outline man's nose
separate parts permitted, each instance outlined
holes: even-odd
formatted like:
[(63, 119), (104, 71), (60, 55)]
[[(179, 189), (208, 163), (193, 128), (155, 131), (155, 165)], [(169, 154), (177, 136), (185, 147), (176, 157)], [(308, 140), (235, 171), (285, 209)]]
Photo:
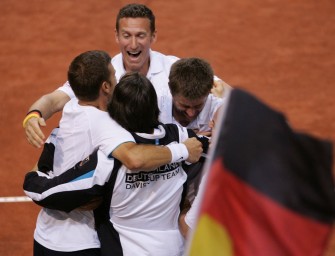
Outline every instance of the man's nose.
[(195, 109), (191, 108), (187, 108), (189, 109), (186, 109), (186, 114), (190, 117), (194, 117), (196, 114), (197, 113)]
[(136, 49), (137, 47), (137, 41), (136, 37), (132, 37), (131, 40), (131, 44), (130, 44), (132, 49)]

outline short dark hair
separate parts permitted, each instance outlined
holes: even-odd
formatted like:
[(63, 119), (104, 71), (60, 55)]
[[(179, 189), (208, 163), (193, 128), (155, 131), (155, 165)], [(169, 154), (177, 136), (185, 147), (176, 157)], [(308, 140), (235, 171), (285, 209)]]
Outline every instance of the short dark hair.
[(179, 94), (183, 95), (182, 96), (191, 100), (198, 99), (208, 95), (213, 85), (214, 79), (214, 73), (212, 68), (209, 63), (202, 59), (198, 58), (183, 58), (175, 62), (171, 67), (169, 78), (169, 86), (172, 96)]
[(104, 81), (110, 82), (110, 69), (108, 68), (111, 63), (111, 58), (107, 52), (96, 50), (92, 51), (88, 51), (81, 54), (74, 58), (69, 67), (68, 72), (68, 80), (71, 87), (74, 93), (79, 100), (83, 100), (90, 101), (96, 100), (99, 96), (99, 91)]
[(146, 6), (142, 4), (139, 4), (133, 3), (127, 5), (120, 9), (120, 10), (117, 16), (116, 23), (116, 31), (119, 31), (119, 20), (122, 18), (148, 18), (150, 22), (150, 27), (151, 33), (155, 33), (155, 17), (152, 11)]
[(135, 132), (152, 133), (154, 129), (159, 126), (159, 119), (158, 121), (160, 111), (158, 107), (156, 91), (148, 78), (138, 72), (130, 72), (122, 76), (119, 82), (115, 87), (111, 100), (108, 104), (107, 108), (110, 116), (124, 128), (131, 132)]

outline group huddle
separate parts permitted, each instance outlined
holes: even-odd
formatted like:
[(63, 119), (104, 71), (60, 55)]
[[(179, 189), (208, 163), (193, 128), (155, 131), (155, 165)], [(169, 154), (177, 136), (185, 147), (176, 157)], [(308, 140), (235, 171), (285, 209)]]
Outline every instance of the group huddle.
[[(199, 58), (179, 58), (162, 54), (151, 49), (151, 45), (156, 39), (155, 18), (150, 8), (140, 4), (128, 4), (120, 10), (116, 20), (116, 40), (122, 52), (111, 58), (106, 52), (98, 50), (87, 51), (74, 58), (68, 69), (68, 82), (53, 92), (43, 96), (31, 106), (23, 124), (28, 141), (36, 147), (44, 146), (36, 169), (26, 174), (23, 187), (26, 195), (43, 207), (38, 215), (34, 237), (34, 255), (156, 255), (184, 255), (188, 228), (192, 228), (197, 210), (188, 211), (192, 205), (202, 179), (202, 168), (209, 145), (215, 117), (225, 102), (225, 92), (229, 86), (215, 76), (210, 64)], [(62, 109), (62, 117), (59, 124), (45, 141), (41, 126), (45, 125), (44, 120)], [(181, 218), (181, 212), (188, 212)]]

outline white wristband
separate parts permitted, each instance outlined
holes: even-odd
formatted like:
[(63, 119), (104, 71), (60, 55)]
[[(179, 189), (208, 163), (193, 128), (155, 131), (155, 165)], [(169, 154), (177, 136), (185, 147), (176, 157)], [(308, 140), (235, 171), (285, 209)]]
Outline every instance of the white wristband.
[(172, 157), (170, 164), (171, 163), (172, 163), (184, 161), (189, 157), (189, 153), (185, 144), (181, 143), (174, 143), (176, 144), (172, 144), (166, 145), (170, 150)]

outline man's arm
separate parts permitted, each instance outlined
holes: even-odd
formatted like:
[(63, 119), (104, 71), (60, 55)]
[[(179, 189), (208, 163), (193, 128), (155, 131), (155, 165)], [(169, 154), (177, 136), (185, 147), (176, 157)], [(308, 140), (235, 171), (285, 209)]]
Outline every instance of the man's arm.
[(38, 148), (42, 147), (45, 137), (45, 136), (41, 129), (41, 126), (46, 126), (45, 120), (49, 118), (55, 113), (63, 109), (64, 105), (70, 100), (70, 97), (64, 92), (60, 90), (56, 90), (51, 93), (43, 96), (39, 99), (29, 108), (29, 112), (35, 110), (41, 111), (42, 117), (38, 117), (34, 116), (30, 118), (24, 123), (24, 127), (27, 139), (30, 144)]
[(189, 138), (181, 144), (174, 144), (166, 146), (161, 146), (145, 145), (133, 143), (124, 143), (119, 146), (112, 152), (112, 156), (122, 162), (128, 169), (133, 170), (151, 170), (163, 165), (174, 162), (179, 162), (185, 160), (191, 163), (197, 162), (200, 158), (203, 150), (202, 145), (196, 138)]
[[(40, 166), (46, 166), (44, 172), (38, 171), (32, 171), (26, 174), (23, 186), (24, 192), (36, 203), (41, 206), (53, 209), (62, 210), (67, 212), (84, 205), (103, 194), (104, 188), (114, 168), (119, 168), (114, 164), (114, 160), (107, 157), (100, 151), (92, 153), (89, 157), (78, 163), (72, 168), (55, 177), (47, 172), (48, 167), (52, 163), (53, 147), (45, 147), (49, 144), (45, 144), (43, 152), (38, 164)], [(165, 163), (176, 162), (175, 159), (183, 155), (178, 150), (185, 147), (186, 151), (190, 149), (189, 160), (192, 161), (199, 159), (202, 151), (201, 143), (194, 138), (183, 142), (186, 144), (174, 144), (175, 146), (171, 147), (148, 145), (140, 145), (130, 142), (123, 144), (115, 150), (117, 157), (124, 158), (136, 167), (140, 168), (141, 166), (153, 169), (156, 164), (157, 168)], [(172, 154), (169, 152), (172, 148)]]
[(179, 227), (182, 234), (186, 239), (188, 234), (188, 233), (195, 228), (195, 227), (197, 223), (199, 211), (202, 203), (202, 199), (204, 192), (205, 194), (206, 185), (207, 173), (205, 173), (201, 180), (199, 187), (199, 190), (192, 203), (190, 207), (186, 207), (181, 211), (178, 222), (179, 222)]
[(114, 168), (118, 168), (118, 166), (114, 164), (114, 159), (109, 159), (100, 151), (96, 151), (82, 161), (78, 162), (75, 166), (58, 176), (54, 176), (50, 173), (45, 173), (38, 171), (32, 171), (27, 173), (24, 180), (23, 187), (25, 194), (33, 200), (37, 204), (44, 207), (69, 212), (88, 203), (89, 203), (103, 195), (105, 187)]
[(185, 219), (186, 213), (182, 212), (180, 215), (178, 220), (179, 224), (179, 228), (181, 233), (185, 239), (186, 239), (189, 232), (190, 228), (185, 221)]

